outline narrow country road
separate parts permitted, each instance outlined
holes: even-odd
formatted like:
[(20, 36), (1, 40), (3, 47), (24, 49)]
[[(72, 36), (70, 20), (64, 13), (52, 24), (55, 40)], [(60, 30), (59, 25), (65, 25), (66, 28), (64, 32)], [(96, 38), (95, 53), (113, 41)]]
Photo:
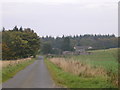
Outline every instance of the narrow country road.
[(2, 87), (5, 88), (54, 88), (55, 86), (55, 85), (49, 73), (45, 64), (42, 56), (39, 56), (37, 60), (32, 64), (28, 66), (23, 70), (17, 73), (14, 77), (2, 84)]

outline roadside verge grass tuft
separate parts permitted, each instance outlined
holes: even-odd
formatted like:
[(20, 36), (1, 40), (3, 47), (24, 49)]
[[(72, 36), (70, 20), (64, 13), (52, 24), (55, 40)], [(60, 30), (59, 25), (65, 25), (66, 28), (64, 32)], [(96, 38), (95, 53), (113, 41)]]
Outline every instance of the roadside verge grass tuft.
[(8, 66), (2, 69), (2, 82), (4, 82), (11, 78), (18, 72), (22, 70), (26, 67), (31, 64), (35, 61), (35, 58), (30, 59), (32, 60), (21, 62), (23, 63), (15, 64), (17, 65)]
[(80, 77), (76, 75), (70, 74), (72, 73), (65, 72), (60, 68), (56, 65), (51, 62), (47, 59), (45, 59), (45, 62), (52, 76), (54, 81), (59, 85), (63, 87), (72, 88), (115, 88), (111, 83), (107, 82), (108, 81), (104, 78), (98, 77), (90, 77), (88, 78)]

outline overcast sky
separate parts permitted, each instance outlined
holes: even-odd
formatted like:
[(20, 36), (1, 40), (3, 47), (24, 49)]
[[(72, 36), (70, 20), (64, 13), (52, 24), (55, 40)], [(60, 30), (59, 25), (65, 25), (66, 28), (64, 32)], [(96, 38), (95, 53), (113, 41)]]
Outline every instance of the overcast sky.
[(118, 0), (8, 0), (4, 0), (2, 4), (2, 26), (3, 26), (7, 29), (12, 29), (16, 24), (18, 27), (23, 26), (23, 28), (24, 28), (28, 27), (33, 29), (39, 34), (37, 35), (43, 36), (47, 35), (56, 36), (68, 35), (85, 34), (113, 34), (117, 35), (118, 33)]

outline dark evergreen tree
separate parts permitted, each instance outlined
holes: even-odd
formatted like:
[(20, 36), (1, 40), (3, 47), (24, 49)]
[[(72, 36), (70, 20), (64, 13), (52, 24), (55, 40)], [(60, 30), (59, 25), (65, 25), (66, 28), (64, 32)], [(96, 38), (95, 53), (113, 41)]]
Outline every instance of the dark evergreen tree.
[(18, 29), (16, 25), (13, 29), (13, 31), (18, 31)]
[(23, 30), (22, 25), (19, 30), (19, 31), (23, 32)]
[(5, 32), (5, 28), (3, 26), (2, 32)]

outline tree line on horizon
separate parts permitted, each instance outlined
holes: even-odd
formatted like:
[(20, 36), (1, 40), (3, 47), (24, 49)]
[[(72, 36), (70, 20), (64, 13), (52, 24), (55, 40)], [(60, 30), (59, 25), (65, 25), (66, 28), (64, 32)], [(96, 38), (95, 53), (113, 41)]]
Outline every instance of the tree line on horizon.
[(16, 25), (12, 30), (5, 30), (5, 28), (3, 28), (2, 33), (2, 59), (5, 60), (13, 60), (22, 58), (26, 58), (31, 56), (35, 57), (38, 53), (40, 48), (40, 37), (34, 32), (35, 31), (30, 29), (30, 28), (23, 29), (22, 27), (18, 28), (17, 27)]
[[(118, 48), (118, 36), (117, 38), (114, 34), (110, 35), (109, 34), (107, 35), (98, 35), (84, 34), (86, 35), (81, 35), (67, 36), (57, 37), (56, 38), (51, 36), (49, 36), (41, 37), (41, 53), (46, 54), (50, 53), (53, 54), (59, 54), (63, 52), (64, 51), (74, 51), (74, 47), (77, 46), (89, 46), (93, 47), (94, 50), (101, 49), (116, 48)], [(46, 49), (47, 46), (47, 51)]]
[(118, 48), (118, 36), (117, 38), (114, 34), (110, 35), (94, 35), (90, 34), (80, 35), (68, 36), (56, 37), (56, 38), (51, 36), (39, 37), (32, 29), (28, 28), (23, 29), (22, 27), (18, 28), (16, 25), (12, 30), (7, 30), (4, 28), (3, 27), (2, 34), (2, 56), (3, 60), (7, 60), (14, 59), (24, 58), (32, 56), (36, 57), (35, 56), (40, 53), (43, 54), (62, 54), (63, 51), (74, 51), (74, 47), (77, 46), (89, 46), (93, 47), (94, 50), (100, 49), (117, 48)]

